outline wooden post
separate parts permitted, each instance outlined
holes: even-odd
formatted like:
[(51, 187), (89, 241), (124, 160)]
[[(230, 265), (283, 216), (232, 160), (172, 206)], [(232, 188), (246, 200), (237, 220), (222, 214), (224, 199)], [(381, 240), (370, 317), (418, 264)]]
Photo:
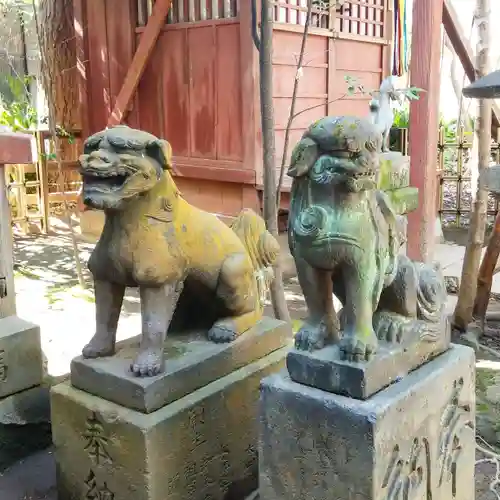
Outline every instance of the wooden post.
[(419, 188), (419, 207), (408, 216), (408, 254), (410, 258), (427, 262), (432, 261), (435, 237), (436, 197), (437, 143), (438, 139), (440, 76), (441, 34), (441, 23), (443, 7), (443, 0), (419, 0), (413, 2), (413, 21), (410, 68), (411, 85), (425, 90), (418, 101), (411, 101), (410, 110), (409, 140), (411, 161), (410, 178), (411, 185)]
[(16, 315), (15, 292), (13, 270), (13, 244), (10, 209), (8, 199), (7, 188), (5, 176), (5, 164), (13, 164), (20, 163), (25, 164), (32, 163), (34, 159), (34, 139), (31, 135), (23, 134), (0, 133), (0, 285), (0, 289), (6, 288), (6, 295), (0, 298), (0, 318)]

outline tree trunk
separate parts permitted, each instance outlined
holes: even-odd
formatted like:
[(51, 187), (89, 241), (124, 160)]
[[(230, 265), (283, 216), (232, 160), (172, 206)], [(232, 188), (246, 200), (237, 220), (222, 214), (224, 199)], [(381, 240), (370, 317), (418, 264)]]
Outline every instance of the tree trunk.
[[(58, 88), (55, 82), (59, 81), (60, 75), (53, 73), (62, 67), (56, 60), (59, 54), (67, 54), (66, 49), (62, 48), (59, 53), (59, 45), (50, 46), (50, 41), (56, 39), (60, 41), (60, 45), (64, 47), (69, 42), (69, 38), (64, 38), (56, 34), (58, 26), (46, 27), (52, 19), (55, 23), (64, 17), (64, 13), (61, 9), (67, 4), (68, 8), (72, 3), (68, 0), (40, 0), (40, 11), (37, 8), (36, 1), (32, 0), (33, 12), (37, 38), (40, 50), (40, 72), (42, 76), (42, 83), (46, 91), (49, 111), (49, 128), (55, 147), (55, 152), (60, 188), (63, 199), (65, 217), (70, 233), (77, 277), (80, 286), (85, 289), (85, 284), (76, 236), (74, 231), (63, 182), (63, 168), (64, 148), (63, 144), (66, 140), (62, 141), (58, 134), (58, 128), (70, 123), (74, 116), (65, 106), (70, 102), (66, 100), (66, 89)], [(69, 58), (65, 63), (69, 73), (76, 68), (69, 66)], [(62, 96), (52, 93), (58, 90), (62, 92)], [(75, 39), (73, 30), (70, 34), (71, 40)], [(40, 19), (39, 12), (43, 14), (43, 23)], [(73, 105), (77, 108), (77, 100), (73, 100)], [(74, 56), (76, 65), (76, 51)], [(62, 122), (58, 122), (58, 118), (62, 119)], [(77, 89), (76, 83), (73, 92)], [(65, 115), (67, 111), (69, 118)]]
[[(488, 192), (478, 184), (476, 197), (471, 215), (468, 240), (463, 264), (461, 282), (458, 299), (454, 314), (453, 323), (457, 329), (464, 331), (472, 320), (477, 288), (478, 274), (486, 224)], [(490, 30), (490, 0), (477, 0), (477, 21), (479, 34), (477, 48), (477, 77), (479, 78), (487, 74), (489, 70), (489, 56), (491, 39)], [(483, 99), (479, 101), (479, 116), (477, 121), (478, 147), (478, 169), (479, 173), (484, 169), (489, 167), (491, 142), (491, 115), (492, 109), (491, 100)]]
[[(76, 40), (74, 31), (73, 6), (73, 0), (40, 0), (38, 17), (40, 40), (40, 50), (43, 55), (46, 70), (51, 75), (51, 79), (44, 79), (43, 83), (48, 100), (53, 104), (55, 116), (51, 117), (59, 128), (68, 132), (81, 129), (80, 107), (78, 101), (78, 95), (76, 53)], [(60, 146), (61, 160), (72, 160), (78, 157), (75, 145), (66, 140), (62, 140)]]
[(486, 251), (480, 266), (479, 275), (477, 283), (477, 289), (476, 298), (474, 306), (474, 317), (480, 320), (481, 324), (483, 330), (488, 305), (491, 291), (493, 277), (500, 253), (500, 212), (496, 217), (494, 229), (490, 237)]
[[(273, 87), (273, 68), (272, 59), (273, 47), (272, 43), (273, 31), (272, 7), (269, 0), (262, 0), (261, 13), (261, 34), (259, 55), (260, 75), (260, 89), (263, 155), (263, 169), (264, 177), (263, 200), (264, 218), (268, 229), (276, 238), (278, 235), (278, 224), (276, 200), (276, 165), (274, 112), (272, 91)], [(291, 322), (284, 291), (282, 271), (279, 261), (275, 269), (275, 279), (271, 287), (271, 299), (276, 318)]]

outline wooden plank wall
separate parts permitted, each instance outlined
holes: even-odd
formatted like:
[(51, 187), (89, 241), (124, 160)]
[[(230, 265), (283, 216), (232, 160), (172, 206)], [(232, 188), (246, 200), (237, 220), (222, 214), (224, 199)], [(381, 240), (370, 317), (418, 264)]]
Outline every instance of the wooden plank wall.
[[(340, 114), (363, 116), (368, 114), (368, 103), (371, 98), (368, 94), (348, 95), (345, 76), (353, 77), (368, 90), (377, 89), (388, 72), (388, 42), (390, 38), (389, 7), (387, 0), (347, 0), (346, 5), (347, 9), (340, 13), (320, 11), (314, 14), (306, 48), (303, 71), (300, 77), (296, 113), (307, 109), (295, 119), (291, 128), (288, 156), (303, 133), (312, 122), (326, 115)], [(275, 2), (274, 73), (274, 97), (276, 117), (276, 149), (278, 166), (282, 158), (286, 125), (288, 118), (307, 8), (307, 0), (280, 0)], [(284, 176), (284, 189), (289, 189), (292, 180)], [(258, 177), (257, 183), (262, 184), (262, 178)]]
[[(127, 123), (168, 139), (172, 144), (181, 187), (186, 195), (204, 208), (211, 204), (226, 214), (245, 206), (255, 207), (255, 186), (262, 183), (257, 55), (251, 38), (250, 1), (206, 0), (206, 6), (195, 0), (174, 0), (172, 12), (164, 26), (140, 84)], [(369, 0), (369, 9), (359, 0), (347, 0), (353, 9), (342, 18), (317, 14), (308, 40), (306, 63), (300, 83), (297, 111), (316, 106), (295, 119), (292, 129), (290, 150), (310, 123), (327, 114), (368, 114), (368, 96), (350, 98), (346, 95), (345, 75), (357, 77), (367, 89), (376, 88), (387, 71), (387, 32), (381, 26), (380, 16), (387, 16), (387, 0)], [(88, 100), (88, 126), (90, 133), (104, 128), (152, 8), (153, 0), (73, 0), (80, 4), (88, 28), (84, 48), (88, 55), (85, 76)], [(304, 21), (304, 0), (280, 0), (275, 11), (274, 92), (278, 162), (283, 149), (283, 142)], [(364, 14), (367, 20), (359, 21)]]
[[(319, 119), (327, 114), (328, 90), (328, 36), (312, 34), (308, 37), (306, 48), (306, 64), (300, 77), (298, 95), (296, 102), (296, 113), (307, 110), (295, 118), (292, 124), (288, 152), (289, 157), (294, 146), (298, 141), (307, 127), (314, 121)], [(297, 60), (302, 40), (300, 33), (286, 30), (284, 26), (276, 25), (274, 36), (274, 52), (273, 57), (274, 71), (273, 92), (275, 115), (276, 145), (277, 163), (281, 164), (284, 144), (285, 132), (288, 119), (297, 65)], [(285, 182), (290, 182), (286, 176)]]
[[(85, 49), (88, 55), (86, 67), (86, 83), (88, 98), (88, 130), (92, 133), (105, 128), (116, 98), (120, 90), (135, 50), (135, 37), (134, 28), (137, 24), (137, 9), (136, 0), (107, 0), (103, 1), (85, 0), (84, 5), (87, 28), (87, 43)], [(138, 125), (138, 117), (135, 106), (125, 121), (132, 125)]]

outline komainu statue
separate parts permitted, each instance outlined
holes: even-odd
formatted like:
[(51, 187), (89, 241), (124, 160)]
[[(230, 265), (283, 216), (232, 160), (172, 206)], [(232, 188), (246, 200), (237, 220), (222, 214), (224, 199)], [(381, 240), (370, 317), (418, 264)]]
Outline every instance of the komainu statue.
[(207, 327), (209, 339), (215, 342), (229, 342), (252, 327), (261, 319), (263, 311), (263, 296), (272, 277), (272, 266), (278, 257), (279, 244), (265, 228), (263, 220), (251, 210), (243, 210), (230, 227), (213, 215), (193, 207), (181, 195), (172, 177), (172, 152), (169, 143), (148, 133), (123, 126), (119, 126), (99, 132), (87, 139), (80, 162), (83, 181), (83, 201), (89, 207), (104, 210), (106, 218), (102, 234), (90, 258), (88, 266), (94, 278), (96, 306), (96, 333), (82, 352), (87, 359), (114, 355), (117, 325), (126, 287), (139, 287), (142, 318), (141, 350), (131, 366), (132, 373), (139, 376), (154, 376), (163, 370), (163, 345), (168, 327), (189, 327), (197, 322)]
[[(402, 343), (409, 341), (408, 336), (417, 336), (422, 340), (432, 341), (442, 330), (443, 311), (446, 295), (444, 281), (439, 268), (410, 260), (399, 252), (402, 242), (397, 218), (386, 195), (376, 188), (382, 138), (377, 126), (368, 120), (345, 116), (324, 118), (311, 126), (294, 149), (288, 173), (293, 179), (289, 224), (289, 245), (297, 267), (299, 281), (308, 307), (309, 316), (295, 338), (297, 349), (316, 350), (329, 343), (339, 343), (342, 358), (351, 361), (366, 361), (375, 353), (379, 340)], [(332, 301), (332, 291), (344, 305), (338, 320)]]

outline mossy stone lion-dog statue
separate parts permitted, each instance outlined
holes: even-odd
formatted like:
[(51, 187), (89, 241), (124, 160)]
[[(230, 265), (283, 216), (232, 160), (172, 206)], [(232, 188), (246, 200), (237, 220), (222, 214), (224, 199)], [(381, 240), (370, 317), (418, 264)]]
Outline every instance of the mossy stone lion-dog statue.
[[(296, 264), (299, 279), (310, 315), (295, 337), (296, 348), (306, 350), (317, 350), (329, 343), (339, 343), (341, 358), (350, 361), (366, 361), (376, 352), (379, 340), (402, 343), (408, 341), (407, 335), (419, 336), (417, 340), (433, 341), (442, 333), (443, 310), (446, 297), (444, 281), (438, 267), (413, 261), (398, 253), (402, 242), (396, 216), (385, 193), (376, 189), (376, 182), (382, 138), (375, 125), (364, 119), (346, 116), (325, 118), (311, 125), (293, 151), (291, 163), (288, 173), (293, 179), (289, 223), (289, 245)], [(332, 291), (344, 305), (339, 323), (332, 302)]]
[(179, 325), (201, 317), (206, 321), (209, 339), (215, 342), (229, 342), (252, 327), (261, 319), (263, 311), (262, 296), (272, 277), (272, 266), (278, 256), (279, 244), (265, 228), (263, 220), (251, 210), (243, 210), (230, 227), (211, 214), (195, 208), (183, 199), (172, 178), (172, 152), (169, 143), (145, 132), (118, 125), (87, 138), (80, 161), (83, 180), (83, 201), (89, 207), (104, 210), (106, 218), (102, 234), (90, 258), (88, 266), (94, 278), (96, 306), (96, 333), (82, 352), (87, 359), (114, 355), (118, 320), (126, 287), (139, 287), (142, 319), (142, 334), (139, 354), (130, 367), (136, 376), (153, 376), (163, 371), (163, 346), (166, 333), (173, 321)]

